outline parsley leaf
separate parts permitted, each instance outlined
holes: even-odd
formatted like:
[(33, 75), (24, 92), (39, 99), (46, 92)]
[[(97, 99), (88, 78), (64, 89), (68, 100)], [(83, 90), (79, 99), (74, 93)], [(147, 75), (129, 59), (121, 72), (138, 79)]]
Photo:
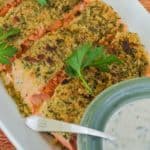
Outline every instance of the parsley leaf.
[(82, 67), (84, 63), (83, 62), (84, 58), (87, 53), (91, 48), (91, 45), (89, 44), (86, 44), (79, 46), (74, 52), (66, 61), (66, 74), (67, 72), (70, 76), (74, 77), (78, 77), (83, 83), (83, 84), (91, 94), (92, 91), (91, 88), (90, 88), (85, 80), (83, 75), (82, 74), (82, 69), (84, 69), (84, 67)]
[(11, 28), (7, 31), (3, 31), (5, 30), (2, 28), (0, 28), (0, 41), (6, 40), (6, 39), (10, 38), (10, 37), (18, 34), (19, 32), (20, 34), (20, 30), (16, 28)]
[(100, 46), (101, 47), (93, 47), (91, 43), (84, 43), (84, 44), (80, 46), (76, 49), (74, 51), (70, 57), (69, 56), (65, 62), (66, 64), (65, 72), (72, 77), (74, 77), (78, 78), (82, 81), (83, 85), (88, 91), (88, 92), (92, 93), (92, 89), (89, 86), (84, 77), (84, 75), (83, 71), (88, 67), (95, 67), (99, 69), (104, 72), (107, 71), (109, 71), (109, 65), (111, 65), (113, 63), (119, 63), (117, 64), (123, 63), (114, 55), (108, 55), (105, 51), (104, 47)]
[(8, 44), (6, 41), (8, 38), (18, 34), (20, 31), (19, 29), (15, 28), (11, 28), (7, 31), (3, 31), (5, 30), (2, 28), (0, 28), (0, 63), (3, 64), (10, 64), (10, 58), (14, 56), (17, 51), (17, 50), (18, 49), (13, 46)]
[(47, 0), (37, 0), (40, 5), (43, 6), (47, 5)]

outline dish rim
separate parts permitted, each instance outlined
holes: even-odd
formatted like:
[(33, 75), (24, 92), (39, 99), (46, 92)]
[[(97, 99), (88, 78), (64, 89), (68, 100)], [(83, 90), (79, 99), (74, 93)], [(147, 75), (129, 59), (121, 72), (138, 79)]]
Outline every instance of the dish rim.
[[(149, 94), (150, 88), (150, 78), (146, 77), (140, 77), (142, 78), (137, 78), (124, 81), (121, 82), (114, 85), (110, 87), (105, 90), (95, 98), (95, 99), (88, 107), (85, 112), (81, 121), (81, 125), (85, 126), (99, 130), (104, 131), (106, 126), (107, 122), (114, 113), (122, 106), (134, 101), (144, 99), (149, 99), (150, 101), (150, 92)], [(78, 135), (77, 140), (77, 144), (78, 150), (89, 150), (92, 148), (90, 147), (97, 149), (96, 144), (98, 145), (99, 143), (99, 150), (102, 150), (102, 139), (97, 138), (88, 136), (80, 135)], [(114, 99), (114, 101), (111, 100)], [(125, 99), (124, 100), (124, 101), (121, 100)]]

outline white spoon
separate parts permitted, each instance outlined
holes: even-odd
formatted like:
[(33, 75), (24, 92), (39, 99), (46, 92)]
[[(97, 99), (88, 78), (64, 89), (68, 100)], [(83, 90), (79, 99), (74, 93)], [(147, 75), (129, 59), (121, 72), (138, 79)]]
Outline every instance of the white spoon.
[(115, 138), (103, 132), (101, 132), (97, 130), (92, 129), (78, 125), (68, 123), (61, 121), (54, 120), (50, 119), (48, 119), (38, 116), (31, 116), (26, 119), (26, 125), (30, 128), (36, 131), (41, 132), (64, 132), (80, 134), (89, 135), (99, 137), (113, 141), (115, 140)]

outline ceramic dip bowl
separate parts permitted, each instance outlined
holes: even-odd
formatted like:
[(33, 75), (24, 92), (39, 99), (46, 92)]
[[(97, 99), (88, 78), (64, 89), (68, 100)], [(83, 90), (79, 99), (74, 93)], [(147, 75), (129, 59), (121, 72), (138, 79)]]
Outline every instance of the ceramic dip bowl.
[(115, 137), (116, 137), (116, 141), (112, 142), (108, 141), (98, 138), (90, 136), (78, 135), (78, 150), (136, 150), (150, 150), (150, 78), (138, 78), (119, 83), (107, 89), (98, 96), (96, 98), (90, 105), (87, 109), (82, 119), (81, 124), (85, 126), (103, 131)]

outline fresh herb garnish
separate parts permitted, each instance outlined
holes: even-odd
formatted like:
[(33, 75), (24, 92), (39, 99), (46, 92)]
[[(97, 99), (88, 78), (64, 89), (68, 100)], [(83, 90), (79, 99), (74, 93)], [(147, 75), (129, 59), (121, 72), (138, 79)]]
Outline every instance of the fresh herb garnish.
[(13, 46), (8, 44), (7, 41), (8, 38), (16, 35), (20, 32), (20, 30), (15, 28), (11, 28), (7, 31), (6, 31), (2, 28), (0, 28), (0, 63), (3, 64), (10, 64), (10, 60), (9, 59), (14, 56), (17, 51), (17, 50), (18, 49)]
[(39, 4), (43, 6), (47, 5), (47, 0), (37, 0)]
[(1, 42), (9, 38), (9, 37), (17, 35), (19, 32), (20, 34), (20, 30), (16, 28), (11, 28), (6, 31), (2, 28), (0, 28), (0, 42)]
[(93, 47), (92, 44), (88, 43), (84, 43), (84, 44), (80, 46), (76, 49), (75, 50), (69, 58), (67, 58), (66, 63), (66, 67), (65, 69), (67, 74), (73, 77), (79, 78), (82, 82), (84, 87), (88, 90), (88, 92), (92, 93), (92, 89), (89, 86), (86, 80), (85, 79), (84, 74), (84, 70), (88, 67), (95, 67), (99, 69), (104, 72), (109, 71), (109, 65), (113, 64), (111, 63), (116, 63), (120, 64), (121, 62), (116, 56), (107, 54), (105, 51), (104, 47), (100, 46), (101, 47)]

